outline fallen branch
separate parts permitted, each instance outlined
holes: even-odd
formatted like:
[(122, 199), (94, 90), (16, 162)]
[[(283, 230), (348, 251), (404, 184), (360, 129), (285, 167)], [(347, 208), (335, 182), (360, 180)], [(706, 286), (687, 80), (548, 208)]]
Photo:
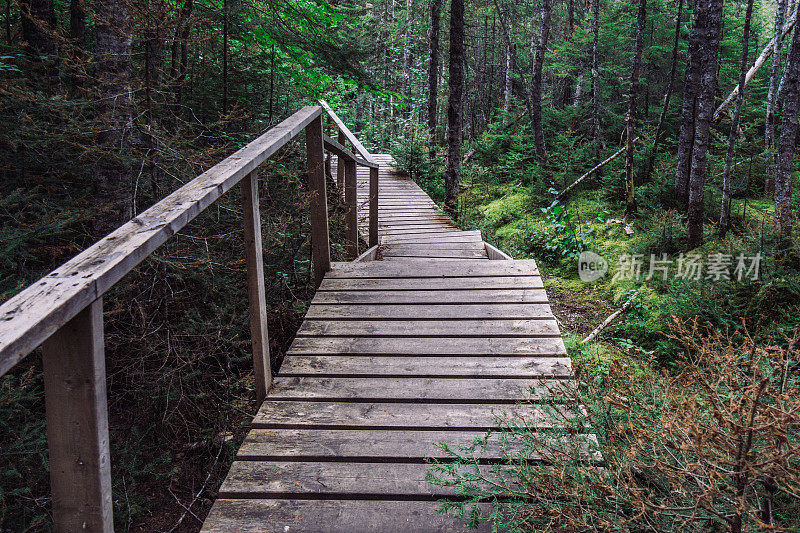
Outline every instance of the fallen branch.
[(621, 308), (617, 310), (607, 318), (593, 331), (587, 337), (582, 340), (580, 344), (585, 344), (595, 339), (602, 331), (604, 329), (626, 310), (629, 308), (638, 293), (637, 293), (632, 296), (623, 304)]
[[(604, 166), (626, 150), (626, 147), (623, 147), (606, 159), (588, 171), (557, 195), (557, 199), (560, 200), (569, 192), (586, 178)], [(638, 141), (640, 137), (636, 137), (633, 141), (634, 142)]]
[[(773, 37), (767, 44), (753, 65), (746, 74), (744, 84), (745, 87), (772, 54), (776, 37)], [(722, 112), (736, 97), (740, 89), (738, 84), (716, 110), (713, 117), (714, 122), (719, 120)], [(781, 41), (792, 29), (797, 19), (797, 9), (783, 26), (780, 36)]]

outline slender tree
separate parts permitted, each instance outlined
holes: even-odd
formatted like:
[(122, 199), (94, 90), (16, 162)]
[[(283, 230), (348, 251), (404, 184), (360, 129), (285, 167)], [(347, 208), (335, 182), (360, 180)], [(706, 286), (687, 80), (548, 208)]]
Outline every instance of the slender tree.
[(782, 96), (783, 104), (783, 111), (781, 115), (777, 162), (775, 176), (775, 218), (777, 234), (777, 249), (779, 254), (783, 255), (790, 247), (792, 238), (792, 209), (791, 178), (796, 146), (798, 139), (798, 119), (800, 115), (800, 25), (794, 29), (789, 54), (787, 60), (783, 80), (784, 88)]
[(53, 0), (20, 0), (21, 26), (23, 39), (27, 45), (27, 52), (35, 56), (56, 54), (56, 44), (54, 36), (56, 25), (56, 18)]
[(427, 114), (429, 138), (429, 159), (434, 160), (435, 156), (438, 95), (439, 48), (440, 30), (440, 18), (443, 0), (431, 0), (430, 5), (430, 27), (428, 35), (429, 53)]
[(699, 40), (699, 52), (701, 65), (700, 74), (700, 84), (696, 105), (697, 110), (694, 123), (694, 146), (692, 154), (689, 184), (687, 241), (690, 248), (696, 247), (702, 243), (702, 228), (704, 208), (704, 188), (707, 165), (707, 155), (711, 138), (710, 128), (714, 112), (714, 102), (717, 85), (718, 53), (721, 31), (723, 0), (697, 0), (698, 9), (706, 11), (706, 17), (697, 17), (702, 24), (698, 26)]
[(679, 205), (685, 207), (688, 202), (689, 181), (694, 141), (694, 131), (697, 99), (700, 83), (700, 70), (701, 66), (700, 49), (701, 34), (699, 29), (705, 25), (706, 10), (703, 6), (703, 0), (695, 0), (692, 27), (689, 37), (688, 49), (689, 55), (685, 74), (681, 118), (679, 129), (678, 148), (674, 186), (676, 199)]
[(531, 123), (533, 138), (538, 160), (542, 163), (546, 163), (547, 155), (543, 132), (542, 115), (542, 76), (544, 57), (549, 37), (551, 21), (551, 5), (550, 0), (541, 0), (541, 9), (540, 13), (541, 23), (538, 41), (535, 47), (535, 53), (533, 61), (531, 88), (530, 92), (531, 106)]
[(71, 0), (70, 5), (70, 31), (69, 35), (76, 46), (82, 46), (85, 44), (86, 22), (86, 11), (85, 0)]
[(744, 23), (742, 52), (740, 68), (739, 83), (740, 90), (737, 94), (734, 113), (731, 123), (724, 166), (721, 207), (719, 230), (721, 237), (725, 236), (730, 227), (731, 181), (731, 176), (735, 146), (738, 136), (739, 125), (744, 97), (745, 78), (747, 69), (750, 32), (753, 6), (753, 0), (748, 0)]
[(595, 159), (599, 156), (601, 146), (606, 146), (603, 141), (600, 120), (599, 87), (599, 36), (600, 0), (592, 0), (592, 28), (593, 42), (592, 46), (591, 87), (592, 113), (592, 132), (595, 142)]
[(132, 207), (130, 172), (126, 159), (129, 151), (132, 114), (131, 73), (131, 42), (128, 6), (126, 0), (97, 0), (96, 5), (95, 32), (96, 36), (96, 54), (100, 119), (104, 126), (98, 140), (104, 152), (95, 164), (96, 201), (99, 214), (94, 228), (97, 237), (104, 235), (131, 217)]
[(625, 163), (626, 177), (625, 183), (626, 197), (626, 207), (625, 212), (627, 216), (633, 215), (636, 211), (633, 167), (634, 163), (634, 147), (635, 125), (637, 106), (637, 97), (640, 89), (639, 79), (641, 67), (641, 60), (647, 14), (646, 0), (639, 0), (635, 40), (631, 71), (628, 112), (626, 118), (626, 159)]
[(451, 0), (449, 63), (449, 87), (448, 110), (447, 143), (447, 153), (445, 173), (445, 207), (453, 216), (457, 215), (462, 120), (462, 104), (464, 84), (464, 0)]
[[(768, 90), (766, 106), (765, 129), (765, 149), (767, 153), (765, 178), (765, 194), (770, 194), (774, 192), (774, 182), (773, 177), (775, 170), (775, 163), (776, 157), (774, 152), (776, 113), (776, 109), (780, 71), (782, 40), (782, 33), (787, 4), (787, 0), (777, 0), (772, 48), (772, 59)], [(740, 94), (744, 85), (740, 82)]]
[(643, 181), (649, 181), (654, 165), (658, 150), (658, 147), (663, 126), (668, 110), (675, 83), (675, 77), (677, 69), (678, 51), (682, 22), (682, 13), (684, 4), (684, 0), (679, 0), (674, 36), (671, 62), (671, 66), (667, 88), (662, 108), (654, 135), (653, 144), (648, 162), (647, 169), (644, 176)]

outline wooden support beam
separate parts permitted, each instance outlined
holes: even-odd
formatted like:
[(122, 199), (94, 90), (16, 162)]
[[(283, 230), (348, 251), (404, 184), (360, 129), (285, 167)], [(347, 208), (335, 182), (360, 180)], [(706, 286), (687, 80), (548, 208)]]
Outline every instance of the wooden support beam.
[(113, 532), (112, 497), (103, 328), (102, 299), (97, 299), (73, 317), (42, 344), (46, 413), (54, 528), (58, 532), (88, 531), (97, 532)]
[(345, 174), (344, 178), (345, 184), (345, 202), (347, 207), (346, 222), (346, 236), (348, 252), (353, 259), (358, 256), (358, 222), (357, 199), (356, 164), (354, 160), (345, 160), (344, 163)]
[(254, 367), (256, 401), (263, 402), (272, 380), (269, 347), (262, 244), (258, 186), (258, 171), (252, 171), (241, 182), (247, 274), (247, 281), (249, 300), (249, 312), (251, 339)]
[[(338, 156), (337, 169), (337, 186), (339, 187), (339, 191), (343, 191), (344, 181), (344, 170), (343, 158), (340, 156)], [(337, 138), (337, 142), (344, 147), (346, 140), (344, 133), (340, 130)]]
[(378, 245), (378, 225), (379, 217), (378, 213), (379, 191), (379, 168), (370, 168), (369, 195), (369, 246), (372, 247)]
[(358, 165), (372, 168), (378, 168), (378, 164), (361, 158), (348, 150), (342, 145), (327, 135), (323, 135), (324, 145), (325, 149), (338, 156), (340, 156), (345, 160), (354, 160)]
[(319, 286), (325, 275), (331, 269), (328, 220), (326, 179), (324, 172), (324, 155), (322, 122), (321, 117), (317, 115), (306, 127), (307, 172), (308, 172), (310, 196), (310, 215), (312, 234), (312, 262), (315, 280), (315, 286)]
[(336, 125), (339, 129), (351, 143), (358, 154), (364, 159), (368, 161), (373, 161), (372, 155), (367, 151), (363, 145), (338, 116), (324, 100), (319, 100), (320, 105), (333, 120)]

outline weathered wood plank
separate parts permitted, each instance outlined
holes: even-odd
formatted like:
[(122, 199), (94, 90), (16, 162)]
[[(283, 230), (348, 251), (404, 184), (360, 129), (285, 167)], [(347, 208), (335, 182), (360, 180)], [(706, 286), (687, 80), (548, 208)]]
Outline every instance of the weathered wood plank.
[[(441, 449), (440, 442), (456, 449), (462, 448), (466, 454), (480, 461), (525, 457), (530, 460), (541, 460), (544, 455), (532, 447), (532, 443), (518, 433), (506, 432), (463, 431), (377, 430), (329, 430), (307, 429), (282, 430), (274, 429), (254, 429), (247, 435), (237, 455), (237, 461), (281, 461), (287, 458), (303, 461), (339, 461), (423, 463), (427, 458), (443, 461), (452, 459), (451, 455)], [(588, 436), (579, 434), (567, 440), (550, 438), (554, 445), (569, 445), (585, 459), (589, 460), (591, 446)], [(467, 452), (474, 444), (476, 449)], [(546, 454), (548, 450), (540, 450)]]
[(571, 413), (559, 406), (518, 403), (510, 404), (484, 403), (476, 404), (454, 403), (421, 403), (375, 402), (275, 401), (268, 397), (257, 413), (252, 424), (252, 428), (277, 429), (403, 429), (410, 428), (430, 430), (463, 430), (488, 431), (506, 424), (523, 424), (538, 428), (550, 428), (562, 424), (564, 420), (571, 420)]
[(422, 357), (418, 355), (410, 356), (357, 356), (349, 353), (345, 355), (304, 355), (294, 354), (284, 360), (278, 375), (286, 377), (319, 376), (378, 377), (433, 377), (437, 376), (473, 378), (492, 377), (521, 378), (568, 377), (572, 375), (572, 369), (569, 357), (494, 357), (484, 356), (478, 357), (456, 356), (443, 357), (435, 356)]
[(434, 339), (419, 337), (356, 337), (296, 337), (289, 350), (288, 354), (313, 354), (318, 355), (331, 354), (376, 355), (403, 355), (423, 357), (428, 356), (460, 356), (481, 355), (504, 356), (535, 356), (544, 357), (567, 354), (561, 337), (526, 338), (522, 337), (438, 337)]
[[(99, 297), (157, 248), (289, 141), (320, 115), (320, 107), (305, 107), (249, 144), (188, 183), (0, 306), (0, 377), (64, 324)], [(324, 163), (320, 155), (321, 168)]]
[(534, 260), (498, 261), (494, 262), (485, 260), (462, 260), (444, 270), (437, 265), (427, 265), (423, 262), (411, 268), (407, 265), (376, 262), (372, 264), (333, 262), (331, 271), (328, 275), (330, 279), (339, 278), (442, 278), (480, 276), (480, 277), (511, 276), (539, 276), (539, 271)]
[(418, 464), (316, 462), (245, 461), (235, 461), (219, 491), (220, 498), (231, 498), (244, 495), (250, 498), (265, 497), (280, 498), (301, 497), (346, 497), (350, 499), (374, 499), (393, 500), (402, 499), (433, 500), (455, 494), (455, 488), (431, 484), (426, 479), (428, 465)]
[(378, 291), (361, 290), (347, 291), (318, 291), (313, 298), (312, 305), (321, 304), (372, 304), (376, 303), (391, 304), (462, 304), (485, 303), (548, 303), (547, 295), (543, 289), (498, 289), (446, 290), (415, 290), (397, 291), (385, 289)]
[(367, 151), (363, 145), (338, 116), (323, 99), (318, 101), (325, 111), (333, 120), (335, 124), (353, 146), (362, 158), (368, 161), (374, 162), (372, 155)]
[(571, 381), (552, 379), (515, 379), (493, 378), (476, 379), (470, 378), (383, 378), (377, 377), (359, 378), (293, 377), (275, 377), (269, 397), (275, 400), (298, 400), (379, 402), (386, 401), (476, 403), (514, 403), (521, 400), (540, 400), (557, 398), (562, 387), (571, 387)]
[(405, 249), (399, 250), (395, 248), (391, 249), (382, 250), (382, 256), (386, 258), (393, 257), (424, 258), (442, 258), (465, 259), (477, 259), (481, 258), (488, 259), (488, 257), (485, 250), (451, 249), (441, 249), (425, 247), (415, 248), (410, 247)]
[(437, 337), (448, 337), (453, 336), (476, 337), (494, 336), (503, 337), (551, 337), (560, 335), (555, 321), (538, 319), (526, 320), (504, 320), (460, 320), (443, 322), (432, 320), (391, 320), (381, 321), (359, 320), (307, 320), (302, 324), (296, 336), (347, 336), (418, 337), (422, 336)]
[(460, 290), (483, 289), (489, 290), (504, 289), (535, 289), (543, 287), (543, 282), (540, 276), (500, 276), (496, 277), (468, 277), (432, 278), (326, 278), (319, 290), (331, 291), (369, 290), (382, 291), (417, 290), (435, 291), (442, 290)]
[(330, 254), (330, 244), (328, 219), (326, 178), (323, 165), (324, 152), (322, 137), (322, 123), (321, 116), (317, 116), (306, 128), (307, 169), (310, 193), (309, 203), (310, 207), (312, 258), (315, 286), (319, 286), (324, 276), (331, 269)]
[(64, 532), (85, 530), (103, 532), (113, 532), (113, 515), (105, 363), (102, 300), (97, 300), (74, 317), (45, 342), (42, 349), (49, 460), (54, 528)]
[(529, 304), (525, 303), (503, 304), (483, 303), (479, 304), (422, 304), (418, 305), (408, 304), (328, 304), (312, 305), (306, 315), (306, 320), (348, 320), (355, 319), (368, 320), (449, 320), (447, 321), (510, 319), (516, 320), (533, 319), (551, 319), (553, 315), (549, 304)]
[[(276, 499), (219, 499), (214, 504), (202, 529), (206, 533), (262, 533), (303, 531), (318, 533), (354, 532), (365, 533), (387, 533), (386, 519), (390, 518), (392, 530), (420, 533), (455, 533), (465, 531), (465, 520), (451, 515), (437, 513), (440, 503), (430, 501), (320, 500)], [(492, 527), (484, 520), (475, 533), (489, 533)], [(487, 516), (489, 511), (487, 503), (486, 508)]]

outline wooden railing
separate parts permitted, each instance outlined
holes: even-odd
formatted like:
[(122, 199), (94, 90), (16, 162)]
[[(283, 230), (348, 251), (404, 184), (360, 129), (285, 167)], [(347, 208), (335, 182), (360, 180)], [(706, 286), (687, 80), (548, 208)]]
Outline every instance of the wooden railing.
[[(324, 102), (320, 102), (340, 131), (340, 143), (323, 135), (322, 107), (305, 107), (139, 215), (0, 306), (0, 377), (41, 344), (42, 352), (53, 514), (56, 531), (113, 531), (102, 299), (104, 293), (183, 227), (235, 185), (241, 183), (248, 292), (256, 398), (263, 401), (271, 381), (258, 188), (258, 166), (296, 136), (305, 130), (312, 244), (312, 263), (317, 287), (331, 266), (329, 241), (324, 150), (338, 155), (343, 170), (346, 194), (348, 245), (355, 258), (358, 252), (358, 238), (356, 190), (356, 164), (370, 167), (370, 246), (377, 243), (378, 167), (363, 146)], [(350, 140), (359, 156), (345, 149), (343, 140)]]

